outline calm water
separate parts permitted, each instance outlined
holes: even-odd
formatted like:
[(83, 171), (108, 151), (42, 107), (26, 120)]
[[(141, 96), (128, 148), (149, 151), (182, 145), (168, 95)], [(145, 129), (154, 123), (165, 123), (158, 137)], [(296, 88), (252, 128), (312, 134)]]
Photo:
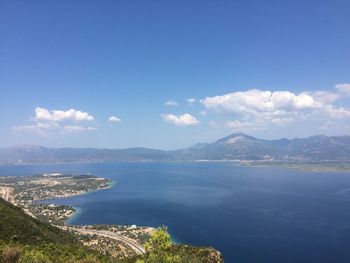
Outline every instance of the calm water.
[(223, 252), (226, 262), (248, 262), (309, 262), (350, 262), (350, 174), (296, 172), (274, 169), (260, 169), (236, 167), (228, 163), (114, 163), (112, 164), (82, 164), (26, 166), (0, 166), (0, 175), (28, 175), (45, 172), (91, 173), (100, 176), (110, 178), (116, 182), (113, 188), (81, 196), (55, 201), (61, 204), (68, 204), (79, 208), (80, 213), (71, 220), (71, 224), (130, 224), (156, 226), (167, 225), (175, 241), (203, 246), (212, 246)]

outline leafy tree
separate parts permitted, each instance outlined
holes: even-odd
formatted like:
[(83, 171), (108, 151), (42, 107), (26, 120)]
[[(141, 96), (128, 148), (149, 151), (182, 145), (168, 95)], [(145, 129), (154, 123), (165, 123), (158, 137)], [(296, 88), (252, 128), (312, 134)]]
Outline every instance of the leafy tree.
[(155, 231), (145, 245), (146, 253), (141, 260), (140, 258), (136, 263), (179, 263), (180, 259), (178, 255), (173, 255), (171, 252), (172, 243), (166, 226), (162, 226)]

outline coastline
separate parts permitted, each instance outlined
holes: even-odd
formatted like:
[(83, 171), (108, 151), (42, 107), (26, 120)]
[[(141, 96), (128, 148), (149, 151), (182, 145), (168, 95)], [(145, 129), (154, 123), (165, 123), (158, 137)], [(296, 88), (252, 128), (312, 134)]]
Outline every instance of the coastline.
[(320, 173), (336, 173), (343, 174), (350, 173), (350, 164), (348, 163), (337, 163), (275, 163), (253, 162), (249, 163), (245, 162), (243, 163), (237, 163), (237, 167), (257, 168), (262, 169), (277, 169), (293, 171), (299, 172)]
[[(138, 255), (145, 253), (144, 245), (155, 229), (151, 227), (142, 227), (134, 225), (74, 225), (74, 222), (82, 212), (82, 208), (78, 206), (73, 206), (62, 204), (58, 204), (54, 200), (86, 195), (97, 191), (111, 189), (116, 185), (116, 181), (106, 178), (97, 176), (87, 177), (85, 179), (83, 175), (57, 174), (44, 174), (25, 177), (2, 177), (0, 183), (0, 196), (21, 209), (30, 216), (40, 221), (47, 222), (51, 225), (74, 233), (77, 237), (84, 245), (108, 255), (113, 255), (119, 258), (123, 258)], [(114, 250), (117, 246), (120, 250)]]
[[(32, 166), (60, 165), (94, 164), (111, 164), (146, 163), (182, 163), (186, 164), (193, 163), (223, 163), (232, 164), (239, 167), (256, 168), (272, 168), (297, 171), (310, 172), (333, 173), (350, 173), (350, 162), (343, 161), (339, 162), (335, 161), (306, 161), (302, 162), (284, 161), (260, 160), (261, 161), (245, 160), (233, 160), (225, 159), (221, 160), (201, 159), (195, 159), (193, 160), (168, 160), (164, 161), (154, 160), (125, 161), (105, 161), (107, 162), (90, 161), (80, 162), (82, 161), (72, 162), (54, 162), (32, 163), (0, 163), (0, 167), (5, 167)], [(12, 176), (20, 176), (18, 175), (9, 175)]]
[[(69, 207), (73, 208), (74, 212), (68, 216), (66, 220), (64, 220), (64, 223), (67, 225), (73, 225), (72, 222), (74, 220), (79, 217), (79, 216), (82, 212), (82, 208), (77, 206), (71, 206)], [(97, 191), (111, 189), (116, 185), (116, 181), (112, 180), (111, 180), (106, 187), (103, 187), (92, 190), (84, 193), (80, 195), (73, 195), (69, 197), (78, 196), (83, 196)], [(53, 198), (55, 199), (50, 199), (52, 200), (59, 199), (57, 198)], [(67, 197), (63, 197), (61, 198), (65, 198)], [(49, 198), (48, 200), (50, 200)]]
[(35, 174), (31, 176), (4, 176), (0, 177), (0, 197), (13, 204), (23, 209), (28, 214), (33, 217), (50, 223), (56, 225), (60, 225), (65, 224), (65, 221), (76, 214), (78, 207), (74, 208), (68, 205), (59, 205), (55, 200), (88, 194), (94, 191), (108, 189), (114, 186), (115, 182), (107, 178), (95, 176), (89, 174), (86, 175), (54, 173), (43, 173), (39, 175)]
[(71, 222), (74, 220), (79, 217), (79, 216), (82, 212), (82, 208), (74, 206), (70, 206), (73, 208), (74, 212), (68, 216), (66, 220), (64, 221), (65, 225), (75, 225)]

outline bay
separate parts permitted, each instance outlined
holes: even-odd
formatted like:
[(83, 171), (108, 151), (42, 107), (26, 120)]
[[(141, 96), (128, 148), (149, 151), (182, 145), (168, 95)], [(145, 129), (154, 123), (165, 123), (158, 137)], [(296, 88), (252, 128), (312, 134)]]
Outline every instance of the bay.
[(239, 167), (229, 163), (196, 162), (198, 163), (110, 163), (0, 166), (0, 175), (32, 175), (46, 172), (77, 173), (87, 173), (109, 178), (114, 181), (113, 187), (84, 195), (63, 199), (54, 200), (55, 203), (71, 205), (79, 209), (79, 213), (70, 220), (70, 224), (132, 224), (150, 226), (166, 225), (176, 242), (193, 244), (199, 246), (212, 246), (223, 253), (226, 262), (350, 262), (350, 173), (327, 173), (301, 172), (269, 168), (257, 168)]

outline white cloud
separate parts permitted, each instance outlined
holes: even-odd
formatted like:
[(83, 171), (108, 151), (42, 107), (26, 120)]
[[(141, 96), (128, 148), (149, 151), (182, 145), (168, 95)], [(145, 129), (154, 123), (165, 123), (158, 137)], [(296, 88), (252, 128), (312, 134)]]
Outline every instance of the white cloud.
[(60, 129), (60, 127), (57, 123), (53, 122), (50, 122), (44, 123), (39, 122), (31, 125), (21, 125), (13, 127), (14, 130), (17, 131), (34, 131), (39, 132), (50, 131), (54, 131), (58, 129)]
[(188, 98), (187, 101), (190, 106), (193, 106), (194, 102), (195, 104), (197, 100), (196, 99), (196, 98)]
[(52, 114), (46, 109), (38, 107), (36, 107), (35, 112), (36, 116), (35, 117), (36, 120), (51, 120), (52, 118)]
[(93, 121), (94, 117), (90, 115), (89, 114), (89, 113), (73, 109), (70, 109), (66, 111), (60, 110), (51, 110), (51, 111), (44, 108), (38, 107), (35, 110), (35, 119), (39, 121), (53, 121), (57, 122), (64, 121)]
[(90, 126), (88, 127), (81, 126), (75, 125), (65, 125), (67, 126), (63, 126), (63, 130), (66, 132), (71, 133), (76, 133), (86, 131), (94, 131), (98, 129), (95, 127)]
[(180, 115), (166, 114), (162, 114), (162, 118), (167, 122), (177, 125), (182, 126), (196, 125), (200, 123), (200, 121), (198, 120), (193, 116), (187, 113)]
[(316, 100), (322, 103), (323, 104), (328, 104), (332, 103), (336, 101), (341, 97), (340, 94), (333, 92), (327, 91), (323, 91), (319, 90), (321, 91), (311, 92), (307, 93), (311, 96)]
[(176, 101), (172, 100), (170, 100), (166, 102), (163, 104), (166, 106), (178, 106), (179, 105)]
[(121, 122), (121, 119), (115, 116), (112, 116), (108, 118), (108, 122), (113, 123), (117, 123)]
[(18, 132), (25, 131), (35, 132), (40, 134), (44, 134), (46, 135), (52, 133), (74, 133), (86, 131), (92, 131), (97, 130), (97, 128), (91, 126), (87, 127), (76, 125), (67, 125), (61, 126), (58, 124), (54, 122), (42, 123), (38, 122), (38, 123), (31, 125), (27, 125), (15, 126), (13, 129)]
[(336, 91), (342, 95), (349, 96), (350, 96), (350, 83), (345, 83), (341, 84), (337, 84), (335, 87)]
[(13, 127), (13, 130), (19, 132), (26, 132), (24, 131), (35, 132), (44, 135), (63, 133), (61, 134), (73, 133), (96, 130), (96, 127), (90, 126), (76, 125), (77, 122), (86, 121), (90, 122), (94, 120), (94, 118), (86, 112), (81, 111), (72, 109), (66, 111), (58, 110), (48, 110), (44, 108), (38, 107), (35, 110), (35, 117), (30, 120), (33, 124), (25, 125), (20, 125)]
[(297, 121), (302, 122), (316, 122), (314, 121), (324, 122), (331, 119), (337, 119), (350, 118), (350, 109), (343, 107), (337, 107), (334, 103), (344, 96), (350, 96), (350, 84), (338, 84), (333, 91), (308, 91), (297, 94), (289, 91), (274, 91), (254, 89), (245, 91), (240, 91), (218, 96), (203, 98), (200, 102), (207, 110), (211, 110), (222, 115), (226, 119), (226, 126), (233, 129), (246, 130), (253, 130), (267, 128), (273, 126), (279, 126), (288, 125), (293, 122)]
[(224, 113), (253, 114), (261, 112), (275, 112), (282, 111), (299, 110), (319, 108), (321, 104), (308, 94), (304, 93), (297, 95), (288, 91), (274, 91), (276, 92), (257, 90), (259, 89), (255, 89), (242, 92), (236, 92), (219, 96), (205, 98), (200, 102), (208, 109), (212, 109), (216, 111)]
[(71, 125), (67, 125), (63, 127), (63, 130), (66, 132), (72, 133), (81, 132), (85, 130), (87, 130), (87, 128), (81, 126)]
[(329, 114), (332, 118), (337, 119), (347, 118), (350, 117), (350, 110), (347, 109), (343, 107), (337, 108), (332, 105), (327, 105), (324, 107), (324, 111)]
[(275, 125), (285, 125), (290, 123), (294, 121), (294, 120), (295, 119), (286, 117), (284, 118), (275, 118), (271, 119), (271, 123)]

